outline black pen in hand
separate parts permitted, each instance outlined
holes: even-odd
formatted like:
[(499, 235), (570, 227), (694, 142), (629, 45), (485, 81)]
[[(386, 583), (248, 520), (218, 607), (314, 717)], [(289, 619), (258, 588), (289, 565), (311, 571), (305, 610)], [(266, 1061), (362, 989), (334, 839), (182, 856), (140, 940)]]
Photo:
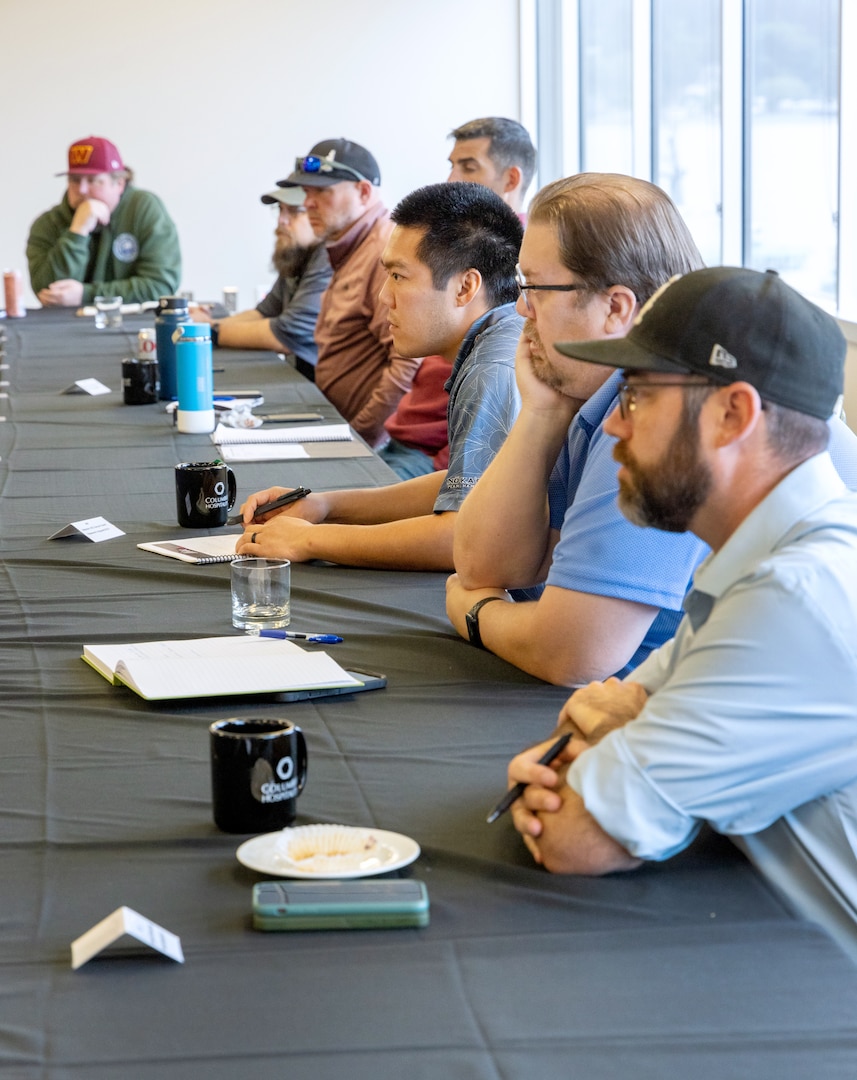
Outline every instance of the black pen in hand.
[[(506, 794), (497, 804), (487, 817), (487, 823), (492, 823), (508, 810), (517, 799), (521, 797), (528, 784), (519, 782), (508, 790)], [(566, 733), (556, 740), (538, 760), (539, 765), (548, 765), (556, 759), (572, 738), (572, 733)]]
[[(290, 504), (304, 498), (311, 493), (311, 489), (304, 487), (298, 487), (267, 504), (257, 507), (254, 513), (254, 519)], [(230, 516), (227, 520), (227, 525), (234, 525), (243, 523), (243, 514)]]

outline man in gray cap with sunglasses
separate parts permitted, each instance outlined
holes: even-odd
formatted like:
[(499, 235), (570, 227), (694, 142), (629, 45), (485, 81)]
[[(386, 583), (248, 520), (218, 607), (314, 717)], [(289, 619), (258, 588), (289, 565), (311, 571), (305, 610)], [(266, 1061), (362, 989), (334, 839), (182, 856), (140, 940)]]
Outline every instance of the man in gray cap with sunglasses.
[(282, 188), (303, 188), (307, 216), (316, 236), (324, 242), (333, 270), (333, 278), (323, 296), (315, 334), (318, 350), (316, 384), (354, 428), (372, 447), (383, 445), (388, 438), (383, 425), (409, 387), (421, 361), (401, 357), (395, 352), (385, 306), (378, 299), (386, 278), (380, 259), (393, 226), (379, 195), (380, 171), (374, 156), (361, 145), (346, 139), (328, 139), (314, 145), (307, 156), (296, 159), (294, 171), (277, 185)]
[(558, 344), (559, 351), (580, 361), (624, 370), (618, 405), (605, 423), (619, 468), (619, 508), (633, 523), (671, 532), (690, 530), (710, 547), (683, 605), (686, 613), (675, 638), (655, 652), (626, 680), (590, 684), (571, 697), (560, 714), (560, 726), (574, 737), (553, 769), (536, 763), (549, 744), (532, 748), (511, 761), (509, 780), (528, 784), (513, 811), (515, 824), (537, 861), (556, 873), (601, 874), (668, 858), (687, 847), (705, 822), (731, 838), (794, 910), (824, 926), (857, 960), (857, 495), (848, 491), (829, 454), (830, 419), (841, 403), (846, 342), (834, 319), (791, 289), (773, 272), (714, 267), (677, 278), (652, 298), (625, 339)]
[(193, 310), (194, 322), (207, 321), (212, 325), (212, 342), (219, 347), (246, 349), (263, 349), (290, 354), (297, 370), (308, 379), (313, 380), (317, 354), (314, 334), (322, 296), (330, 281), (332, 272), (324, 245), (316, 236), (308, 219), (301, 188), (278, 188), (261, 196), (261, 203), (277, 208), (276, 240), (272, 260), (278, 276), (272, 288), (257, 306), (216, 321), (201, 307)]

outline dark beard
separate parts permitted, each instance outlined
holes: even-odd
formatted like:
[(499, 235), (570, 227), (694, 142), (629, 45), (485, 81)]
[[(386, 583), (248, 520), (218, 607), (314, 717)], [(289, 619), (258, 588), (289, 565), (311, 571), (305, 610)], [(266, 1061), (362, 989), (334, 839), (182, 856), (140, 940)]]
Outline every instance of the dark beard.
[(625, 516), (635, 525), (678, 533), (688, 531), (693, 517), (709, 495), (713, 483), (710, 469), (699, 457), (698, 419), (701, 403), (685, 402), (681, 422), (662, 458), (656, 465), (642, 468), (632, 458), (621, 442), (614, 449), (614, 456), (630, 473), (630, 481), (620, 479), (619, 506)]
[(295, 246), (282, 250), (275, 249), (272, 259), (273, 267), (278, 274), (286, 278), (300, 278), (304, 272), (311, 256), (318, 244), (313, 244), (307, 248)]

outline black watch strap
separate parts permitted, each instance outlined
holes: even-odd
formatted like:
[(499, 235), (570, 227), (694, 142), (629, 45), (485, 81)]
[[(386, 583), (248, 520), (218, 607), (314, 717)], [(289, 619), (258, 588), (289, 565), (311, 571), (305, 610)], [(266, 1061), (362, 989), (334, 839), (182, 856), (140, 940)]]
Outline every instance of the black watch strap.
[(465, 617), (469, 640), (472, 645), (481, 648), (485, 647), (482, 641), (479, 626), (478, 616), (479, 612), (484, 605), (493, 601), (503, 601), (504, 597), (490, 596), (481, 599), (475, 603), (471, 609), (467, 612)]
[(219, 346), (219, 323), (214, 323), (210, 324), (210, 334), (212, 345), (215, 348)]

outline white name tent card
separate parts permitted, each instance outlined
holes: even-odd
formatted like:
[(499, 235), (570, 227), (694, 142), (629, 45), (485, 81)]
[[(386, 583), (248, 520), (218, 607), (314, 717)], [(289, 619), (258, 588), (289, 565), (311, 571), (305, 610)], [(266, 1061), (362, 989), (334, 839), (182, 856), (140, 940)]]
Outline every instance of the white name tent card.
[(96, 378), (85, 378), (77, 381), (62, 391), (61, 394), (77, 394), (84, 393), (92, 395), (98, 395), (111, 393), (111, 389)]
[(51, 540), (68, 537), (81, 537), (97, 543), (126, 534), (102, 517), (90, 518), (71, 523), (47, 538)]
[(185, 962), (179, 937), (130, 908), (123, 905), (71, 943), (71, 967), (76, 970), (106, 948), (125, 938), (139, 942), (179, 963)]

